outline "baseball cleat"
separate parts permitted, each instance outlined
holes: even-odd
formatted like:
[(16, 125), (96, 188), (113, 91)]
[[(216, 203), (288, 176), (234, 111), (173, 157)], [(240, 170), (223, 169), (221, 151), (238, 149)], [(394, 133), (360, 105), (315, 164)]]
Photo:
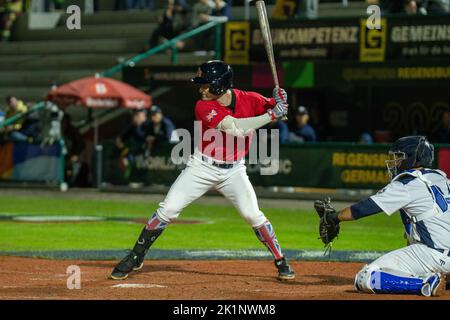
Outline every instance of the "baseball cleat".
[(144, 265), (143, 258), (138, 257), (134, 251), (130, 251), (130, 253), (123, 259), (119, 262), (112, 272), (110, 276), (111, 279), (118, 280), (123, 280), (127, 278), (129, 273), (133, 271), (137, 271), (141, 269)]
[(445, 277), (439, 273), (435, 273), (426, 279), (424, 284), (421, 289), (421, 294), (424, 296), (429, 297), (434, 296), (438, 296), (442, 295), (443, 291), (445, 288), (446, 284)]
[(293, 281), (295, 278), (295, 274), (284, 257), (282, 259), (276, 260), (275, 261), (275, 266), (277, 267), (278, 271), (278, 275), (277, 279), (281, 281)]

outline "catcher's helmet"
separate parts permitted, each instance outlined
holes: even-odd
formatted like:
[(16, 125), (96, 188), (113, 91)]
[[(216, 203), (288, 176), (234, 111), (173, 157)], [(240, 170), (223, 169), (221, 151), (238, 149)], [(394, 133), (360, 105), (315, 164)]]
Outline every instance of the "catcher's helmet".
[(211, 60), (201, 65), (198, 70), (197, 76), (191, 79), (191, 81), (197, 84), (210, 84), (209, 91), (210, 92), (215, 95), (220, 95), (233, 86), (233, 72), (231, 66), (222, 61), (218, 60)]
[(407, 136), (401, 138), (394, 142), (389, 151), (390, 160), (386, 160), (386, 163), (391, 179), (403, 171), (419, 167), (430, 167), (434, 159), (434, 146), (427, 141), (426, 137), (422, 136)]

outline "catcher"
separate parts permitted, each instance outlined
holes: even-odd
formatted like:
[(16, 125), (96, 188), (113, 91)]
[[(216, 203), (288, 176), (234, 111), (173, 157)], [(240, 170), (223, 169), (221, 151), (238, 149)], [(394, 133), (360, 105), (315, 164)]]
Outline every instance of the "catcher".
[(333, 240), (340, 232), (340, 222), (355, 220), (382, 212), (391, 215), (398, 210), (405, 226), (405, 231), (408, 241), (408, 246), (388, 253), (362, 268), (356, 275), (354, 285), (356, 290), (369, 293), (412, 294), (417, 294), (429, 297), (438, 295), (438, 288), (445, 288), (445, 274), (450, 272), (450, 186), (445, 173), (439, 170), (428, 169), (433, 163), (434, 147), (422, 136), (409, 136), (398, 139), (389, 150), (389, 158), (386, 162), (391, 179), (390, 183), (376, 194), (340, 211), (336, 211), (331, 205), (329, 200), (315, 202), (314, 206), (320, 218), (319, 236), (326, 245), (331, 246)]

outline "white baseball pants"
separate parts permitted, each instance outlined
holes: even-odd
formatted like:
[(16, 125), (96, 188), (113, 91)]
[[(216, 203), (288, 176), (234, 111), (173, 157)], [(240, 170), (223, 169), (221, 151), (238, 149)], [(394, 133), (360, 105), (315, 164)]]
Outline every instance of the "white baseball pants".
[(158, 216), (167, 222), (177, 219), (182, 210), (191, 203), (213, 188), (221, 193), (232, 202), (242, 217), (254, 228), (259, 227), (265, 223), (267, 219), (259, 208), (256, 195), (247, 175), (245, 165), (243, 161), (237, 164), (233, 168), (227, 169), (219, 168), (200, 159), (197, 154), (190, 157), (187, 166), (181, 173), (171, 187), (166, 197), (157, 210)]

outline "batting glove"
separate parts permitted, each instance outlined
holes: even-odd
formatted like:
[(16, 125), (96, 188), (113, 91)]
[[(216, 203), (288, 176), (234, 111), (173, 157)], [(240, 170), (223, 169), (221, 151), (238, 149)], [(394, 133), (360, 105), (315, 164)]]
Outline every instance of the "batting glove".
[(277, 87), (273, 89), (273, 97), (275, 100), (276, 104), (277, 104), (282, 102), (287, 103), (287, 94), (285, 90), (281, 88)]
[(288, 104), (284, 102), (282, 102), (276, 104), (273, 109), (269, 109), (267, 112), (270, 116), (272, 120), (276, 120), (280, 118), (282, 118), (288, 114)]

